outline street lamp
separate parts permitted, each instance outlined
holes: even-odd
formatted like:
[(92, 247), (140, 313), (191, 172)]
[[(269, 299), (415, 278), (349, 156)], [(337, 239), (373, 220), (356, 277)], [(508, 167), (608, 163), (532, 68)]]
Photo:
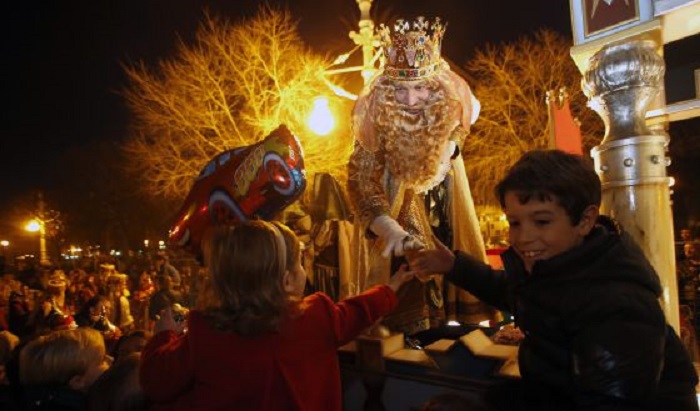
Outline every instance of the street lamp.
[[(382, 53), (379, 47), (379, 40), (374, 28), (374, 24), (369, 15), (373, 0), (356, 0), (361, 13), (360, 20), (358, 24), (359, 32), (352, 31), (348, 34), (356, 46), (353, 50), (338, 56), (332, 64), (324, 70), (322, 79), (325, 83), (337, 96), (357, 101), (358, 96), (331, 82), (327, 76), (360, 71), (366, 86), (377, 71), (377, 64)], [(326, 136), (333, 130), (335, 123), (329, 105), (328, 97), (319, 96), (314, 100), (312, 112), (307, 120), (307, 125), (309, 129), (319, 136)], [(362, 50), (363, 61), (361, 66), (341, 67), (358, 48)]]
[(325, 136), (331, 132), (335, 125), (335, 121), (330, 110), (328, 97), (319, 96), (313, 101), (313, 108), (308, 120), (308, 125), (311, 130), (318, 135)]
[(30, 232), (39, 232), (40, 246), (40, 265), (49, 265), (50, 263), (47, 255), (46, 242), (46, 237), (45, 222), (40, 219), (34, 219), (29, 221), (25, 227), (26, 230)]

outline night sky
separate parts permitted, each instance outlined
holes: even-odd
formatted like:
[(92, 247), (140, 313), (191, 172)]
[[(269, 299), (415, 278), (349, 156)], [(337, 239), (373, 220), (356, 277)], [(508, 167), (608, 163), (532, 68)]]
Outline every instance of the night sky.
[[(130, 116), (117, 92), (126, 84), (120, 63), (142, 60), (151, 63), (171, 56), (178, 40), (190, 41), (201, 20), (204, 8), (233, 20), (254, 14), (262, 2), (250, 0), (121, 0), (112, 2), (89, 0), (46, 0), (35, 2), (19, 1), (5, 2), (2, 14), (2, 88), (4, 104), (0, 132), (0, 206), (5, 205), (18, 195), (44, 187), (47, 175), (61, 171), (49, 168), (52, 161), (68, 149), (99, 139), (123, 141)], [(376, 23), (400, 16), (440, 16), (449, 23), (442, 50), (453, 61), (462, 65), (476, 48), (486, 44), (517, 39), (542, 27), (549, 27), (571, 38), (569, 2), (545, 0), (506, 2), (475, 0), (426, 1), (404, 0), (374, 0), (372, 15)], [(353, 48), (347, 32), (356, 28), (359, 12), (355, 0), (289, 0), (267, 2), (273, 5), (286, 5), (299, 21), (301, 34), (311, 49), (338, 55)]]

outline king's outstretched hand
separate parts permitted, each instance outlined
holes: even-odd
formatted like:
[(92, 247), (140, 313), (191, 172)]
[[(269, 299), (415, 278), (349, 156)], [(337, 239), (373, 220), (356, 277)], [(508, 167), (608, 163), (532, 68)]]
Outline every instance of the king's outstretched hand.
[(381, 254), (383, 258), (390, 258), (392, 255), (397, 256), (403, 256), (406, 250), (414, 250), (423, 248), (423, 243), (405, 231), (397, 221), (387, 215), (382, 215), (375, 218), (370, 226), (370, 230), (380, 237), (384, 244), (383, 250)]

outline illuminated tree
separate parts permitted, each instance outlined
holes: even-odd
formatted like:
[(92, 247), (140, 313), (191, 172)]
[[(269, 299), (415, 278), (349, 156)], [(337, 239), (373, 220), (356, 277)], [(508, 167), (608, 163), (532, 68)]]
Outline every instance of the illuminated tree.
[(569, 54), (570, 42), (562, 36), (549, 30), (541, 30), (531, 38), (523, 38), (515, 42), (496, 46), (489, 45), (483, 50), (478, 51), (466, 68), (473, 80), (472, 86), (482, 105), (481, 114), (465, 144), (465, 163), (471, 183), (472, 194), (478, 204), (494, 204), (496, 200), (493, 192), (495, 184), (502, 178), (507, 169), (524, 153), (530, 150), (548, 148), (549, 142), (548, 109), (545, 100), (547, 91), (565, 87), (569, 94), (572, 113), (581, 123), (581, 130), (585, 153), (602, 139), (604, 128), (601, 118), (586, 106), (586, 99), (580, 88), (581, 75)]
[[(329, 89), (322, 80), (322, 73), (329, 61), (308, 51), (297, 33), (297, 27), (288, 11), (279, 11), (263, 7), (255, 17), (241, 22), (231, 23), (207, 15), (191, 45), (180, 43), (175, 58), (160, 62), (154, 70), (141, 63), (125, 67), (130, 84), (124, 95), (135, 117), (132, 136), (125, 147), (134, 171), (144, 178), (148, 193), (174, 198), (183, 198), (201, 168), (215, 155), (223, 151), (257, 142), (281, 123), (285, 123), (300, 139), (305, 151), (305, 163), (309, 176), (318, 171), (326, 171), (338, 176), (342, 175), (352, 146), (348, 130), (351, 103), (329, 95)], [(339, 131), (325, 137), (313, 136), (304, 125), (315, 97), (321, 94), (328, 96), (339, 123)]]

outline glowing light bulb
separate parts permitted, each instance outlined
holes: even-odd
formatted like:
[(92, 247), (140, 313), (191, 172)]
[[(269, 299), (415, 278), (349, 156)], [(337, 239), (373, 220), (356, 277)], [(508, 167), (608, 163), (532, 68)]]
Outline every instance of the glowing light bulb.
[(36, 232), (40, 230), (41, 228), (41, 223), (35, 220), (31, 220), (26, 226), (25, 229), (30, 232)]
[(308, 124), (309, 128), (315, 133), (321, 136), (328, 135), (333, 129), (335, 125), (335, 121), (330, 110), (328, 98), (324, 97), (317, 97), (313, 103), (313, 109), (309, 117)]

